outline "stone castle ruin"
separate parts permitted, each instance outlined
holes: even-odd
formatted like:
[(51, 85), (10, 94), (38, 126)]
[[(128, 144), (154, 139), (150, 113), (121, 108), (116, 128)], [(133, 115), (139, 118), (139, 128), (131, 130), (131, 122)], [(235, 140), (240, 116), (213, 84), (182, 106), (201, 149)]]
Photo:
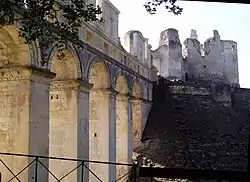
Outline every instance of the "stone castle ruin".
[[(247, 159), (249, 122), (250, 90), (246, 89), (240, 88), (239, 82), (237, 48), (237, 43), (233, 41), (221, 40), (218, 31), (214, 30), (214, 34), (212, 38), (207, 39), (203, 45), (198, 41), (197, 31), (191, 30), (190, 38), (184, 40), (184, 46), (182, 47), (177, 30), (171, 28), (163, 31), (160, 35), (159, 47), (152, 52), (153, 62), (154, 67), (152, 71), (158, 72), (158, 79), (153, 92), (153, 102), (142, 137), (141, 142), (135, 146), (133, 152), (137, 155), (139, 159), (143, 159), (142, 166), (164, 167), (190, 169), (246, 170), (247, 164)], [(155, 179), (155, 181), (172, 181), (169, 179)], [(149, 181), (147, 178), (142, 181)]]
[[(221, 40), (217, 30), (213, 30), (213, 37), (207, 39), (202, 45), (198, 40), (198, 36), (196, 30), (191, 30), (190, 38), (187, 38), (182, 45), (177, 30), (172, 28), (161, 31), (158, 49), (150, 51), (152, 47), (148, 44), (148, 39), (144, 38), (141, 32), (137, 31), (129, 31), (124, 38), (124, 48), (133, 55), (139, 59), (146, 58), (153, 63), (152, 70), (152, 80), (154, 84), (153, 95), (153, 103), (140, 139), (133, 146), (134, 157), (138, 159), (143, 159), (142, 166), (164, 167), (174, 167), (188, 169), (212, 169), (245, 170), (247, 163), (248, 127), (250, 99), (250, 90), (241, 88), (239, 84), (237, 43), (235, 41)], [(155, 179), (155, 181), (169, 181), (169, 179)], [(151, 181), (148, 179), (143, 179), (143, 181)]]
[[(40, 39), (28, 45), (18, 35), (19, 24), (8, 24), (0, 26), (0, 152), (28, 154), (83, 159), (113, 163), (133, 163), (132, 158), (140, 155), (158, 165), (167, 167), (200, 168), (214, 168), (245, 169), (246, 159), (248, 122), (250, 99), (250, 90), (239, 88), (237, 48), (236, 42), (221, 40), (218, 32), (214, 30), (214, 35), (201, 46), (196, 31), (192, 30), (190, 38), (186, 39), (183, 46), (179, 39), (178, 31), (174, 29), (167, 29), (161, 33), (159, 46), (155, 51), (140, 31), (132, 30), (126, 33), (123, 46), (118, 36), (119, 11), (109, 0), (88, 0), (94, 4), (98, 3), (102, 7), (104, 23), (85, 22), (80, 29), (79, 36), (83, 49), (69, 43), (64, 48), (65, 57), (61, 60), (57, 58), (56, 40), (45, 49), (40, 49)], [(131, 168), (127, 166), (103, 165), (87, 163), (86, 165), (104, 182), (112, 182), (126, 174)], [(43, 159), (43, 165), (60, 178), (79, 164), (76, 163), (65, 163), (61, 161)], [(4, 161), (11, 169), (16, 174), (28, 164), (31, 159), (4, 155), (0, 155), (0, 159)], [(74, 182), (82, 180), (94, 182), (99, 181), (88, 170), (84, 168), (84, 178), (78, 169), (62, 181), (70, 181)], [(56, 180), (40, 165), (38, 181), (51, 182)], [(35, 171), (28, 169), (19, 176), (20, 181), (34, 181)], [(13, 176), (4, 165), (0, 164), (3, 182), (8, 181)], [(48, 64), (42, 66), (41, 59), (46, 59)], [(158, 81), (157, 72), (164, 79)], [(128, 181), (127, 176), (119, 181)], [(48, 57), (41, 57), (48, 52)]]
[(237, 43), (233, 41), (225, 40), (221, 40), (218, 31), (216, 30), (213, 31), (213, 36), (205, 41), (202, 45), (198, 40), (197, 32), (195, 30), (191, 30), (190, 38), (187, 38), (184, 42), (182, 47), (177, 30), (171, 28), (166, 30), (162, 31), (160, 35), (159, 47), (155, 50), (152, 53), (154, 59), (153, 63), (158, 70), (158, 74), (165, 77), (186, 80), (207, 80), (221, 82), (230, 84), (235, 86), (239, 86), (238, 64), (237, 49)]

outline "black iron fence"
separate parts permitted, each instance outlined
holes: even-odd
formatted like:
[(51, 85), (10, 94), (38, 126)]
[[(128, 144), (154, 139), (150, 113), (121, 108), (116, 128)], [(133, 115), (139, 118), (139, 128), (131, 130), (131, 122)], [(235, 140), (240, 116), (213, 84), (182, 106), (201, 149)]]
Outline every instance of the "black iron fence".
[[(72, 181), (72, 173), (75, 173), (74, 181), (78, 181), (82, 182), (89, 181), (89, 178), (96, 182), (108, 181), (101, 178), (104, 177), (94, 170), (91, 169), (91, 166), (96, 165), (100, 167), (99, 173), (103, 171), (100, 166), (116, 167), (122, 166), (124, 170), (124, 174), (120, 174), (113, 180), (108, 180), (112, 182), (125, 181), (136, 181), (136, 169), (135, 164), (115, 163), (98, 161), (82, 160), (70, 158), (51, 157), (43, 156), (30, 155), (20, 154), (4, 153), (0, 153), (0, 182), (26, 182), (30, 179), (35, 182), (45, 181), (49, 181), (48, 179), (52, 179), (51, 181), (62, 182), (67, 181)], [(48, 163), (52, 161), (61, 161), (56, 164), (54, 169), (58, 169), (62, 171), (62, 168), (68, 165), (71, 166), (72, 169), (69, 169), (70, 167), (66, 167), (68, 170), (62, 174), (64, 175), (59, 176), (48, 167)], [(13, 161), (19, 163), (17, 158), (28, 161), (26, 164), (18, 169), (14, 166), (15, 170), (13, 169)], [(5, 160), (7, 157), (12, 158), (12, 163), (8, 164)], [(62, 163), (67, 161), (76, 163), (74, 165), (62, 164)], [(19, 177), (23, 174), (26, 174), (26, 177)], [(46, 171), (41, 173), (41, 170)], [(5, 177), (4, 175), (8, 173)]]
[[(36, 182), (42, 182), (49, 181), (64, 182), (75, 181), (84, 182), (88, 181), (95, 182), (140, 182), (138, 181), (148, 182), (159, 181), (154, 179), (157, 178), (172, 179), (176, 179), (180, 180), (182, 179), (190, 181), (215, 181), (219, 182), (224, 181), (228, 181), (247, 182), (247, 171), (238, 171), (216, 170), (187, 169), (169, 168), (147, 167), (142, 167), (137, 164), (130, 164), (106, 162), (98, 161), (82, 160), (69, 158), (51, 157), (31, 155), (6, 153), (0, 153), (0, 182), (25, 182), (29, 181)], [(93, 164), (103, 166), (115, 167), (114, 169), (122, 165), (123, 174), (119, 174), (116, 179), (111, 180), (107, 178), (103, 179), (103, 173), (101, 166), (99, 171), (94, 170)], [(51, 166), (47, 165), (52, 161), (62, 161), (55, 165), (55, 169), (62, 171), (62, 167), (66, 166), (67, 170), (62, 175), (58, 175), (55, 171), (51, 170)], [(12, 163), (19, 163), (17, 158), (26, 160), (27, 164), (19, 168), (13, 167)], [(13, 158), (9, 164), (5, 161), (6, 157)], [(70, 164), (61, 164), (64, 162), (75, 162), (74, 166)], [(26, 174), (26, 177), (19, 177), (23, 174)], [(72, 173), (77, 172), (73, 176), (76, 178), (72, 178)], [(8, 173), (7, 177), (5, 176), (7, 171)], [(44, 169), (44, 173), (40, 171)], [(107, 175), (110, 172), (106, 171)]]

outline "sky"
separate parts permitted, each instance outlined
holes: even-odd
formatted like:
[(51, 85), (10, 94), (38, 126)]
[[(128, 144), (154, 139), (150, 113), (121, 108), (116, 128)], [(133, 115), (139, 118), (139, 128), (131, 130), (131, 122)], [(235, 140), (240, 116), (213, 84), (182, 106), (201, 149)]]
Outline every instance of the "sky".
[(213, 30), (218, 30), (222, 40), (233, 40), (237, 42), (238, 46), (239, 74), (241, 88), (250, 88), (250, 10), (250, 5), (217, 3), (195, 2), (184, 2), (179, 0), (175, 3), (184, 9), (183, 10), (182, 14), (177, 16), (170, 13), (162, 6), (159, 9), (155, 15), (148, 14), (143, 6), (146, 0), (110, 0), (118, 9), (120, 11), (119, 20), (119, 35), (122, 40), (125, 33), (130, 30), (138, 30), (142, 32), (143, 36), (149, 39), (149, 43), (156, 49), (158, 45), (160, 32), (169, 28), (174, 28), (178, 30), (181, 42), (190, 36), (191, 29), (195, 29), (197, 32), (199, 41), (202, 43), (208, 38), (213, 36)]

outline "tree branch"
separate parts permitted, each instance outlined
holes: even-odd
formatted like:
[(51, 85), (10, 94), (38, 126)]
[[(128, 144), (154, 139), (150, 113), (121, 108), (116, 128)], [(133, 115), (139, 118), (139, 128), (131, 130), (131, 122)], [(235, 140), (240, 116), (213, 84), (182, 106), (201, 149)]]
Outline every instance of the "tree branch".
[(166, 7), (165, 8), (170, 12), (174, 13), (176, 15), (180, 15), (182, 13), (183, 9), (183, 8), (178, 7), (180, 6), (175, 5), (176, 1), (177, 0), (147, 0), (147, 1), (144, 5), (145, 8), (147, 12), (153, 15), (154, 14), (157, 12), (157, 8), (163, 4), (168, 4), (164, 6)]

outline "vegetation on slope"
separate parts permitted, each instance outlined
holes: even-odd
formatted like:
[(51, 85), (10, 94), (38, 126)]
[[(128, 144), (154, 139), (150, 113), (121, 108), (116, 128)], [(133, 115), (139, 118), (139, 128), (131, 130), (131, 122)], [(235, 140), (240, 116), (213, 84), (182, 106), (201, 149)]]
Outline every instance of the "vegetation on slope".
[[(193, 168), (206, 169), (232, 169), (241, 170), (246, 169), (247, 157), (248, 118), (249, 114), (247, 101), (235, 95), (232, 107), (226, 107), (218, 103), (210, 96), (187, 95), (182, 94), (180, 95), (172, 95), (169, 97), (165, 97), (165, 100), (160, 102), (160, 100), (153, 105), (143, 137), (142, 144), (134, 151), (150, 159), (154, 162), (169, 167)], [(165, 96), (167, 91), (165, 87)]]

